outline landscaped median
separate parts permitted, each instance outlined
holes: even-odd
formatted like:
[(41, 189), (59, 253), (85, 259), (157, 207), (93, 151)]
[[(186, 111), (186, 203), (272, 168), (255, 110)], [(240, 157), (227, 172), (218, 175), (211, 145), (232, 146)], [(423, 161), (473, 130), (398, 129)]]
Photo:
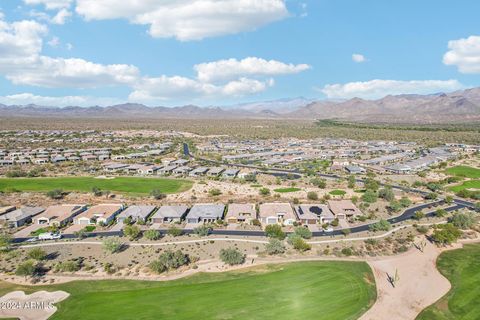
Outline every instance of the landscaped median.
[(160, 178), (124, 177), (105, 178), (85, 177), (43, 177), (39, 178), (0, 178), (0, 191), (7, 192), (20, 192), (24, 191), (39, 192), (47, 192), (56, 189), (60, 189), (64, 191), (83, 192), (91, 192), (92, 188), (96, 188), (113, 192), (136, 194), (148, 194), (153, 190), (159, 190), (163, 193), (168, 194), (182, 192), (190, 189), (193, 184), (190, 180)]
[(182, 279), (164, 282), (119, 280), (79, 281), (49, 286), (31, 287), (0, 283), (0, 295), (16, 290), (22, 290), (28, 293), (41, 290), (61, 290), (69, 293), (70, 297), (58, 304), (58, 310), (50, 319), (113, 319), (117, 320), (126, 319), (314, 319), (342, 320), (356, 319), (372, 305), (376, 298), (376, 289), (373, 275), (369, 266), (363, 262), (340, 262), (301, 262), (266, 265), (222, 273), (202, 273)]

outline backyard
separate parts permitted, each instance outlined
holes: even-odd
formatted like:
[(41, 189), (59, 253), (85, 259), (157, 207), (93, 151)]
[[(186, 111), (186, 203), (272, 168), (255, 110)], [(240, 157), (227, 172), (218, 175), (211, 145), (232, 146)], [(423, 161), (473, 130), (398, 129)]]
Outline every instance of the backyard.
[(164, 282), (116, 280), (90, 281), (79, 281), (43, 287), (28, 287), (10, 284), (4, 282), (0, 283), (0, 295), (15, 290), (23, 290), (27, 292), (43, 290), (62, 290), (71, 294), (68, 299), (58, 304), (58, 310), (50, 319), (219, 319), (324, 319), (335, 320), (356, 319), (372, 305), (376, 298), (376, 292), (373, 275), (369, 266), (362, 262), (300, 262), (296, 263), (269, 265), (222, 273), (202, 273), (182, 279)]

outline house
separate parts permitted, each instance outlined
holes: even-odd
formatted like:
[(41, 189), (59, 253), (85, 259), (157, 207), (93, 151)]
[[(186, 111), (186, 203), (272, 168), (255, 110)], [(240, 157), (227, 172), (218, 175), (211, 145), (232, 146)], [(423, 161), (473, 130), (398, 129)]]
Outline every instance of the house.
[(46, 209), (39, 207), (24, 207), (9, 212), (5, 214), (0, 216), (0, 223), (12, 228), (22, 226), (27, 223), (31, 221), (32, 217), (38, 215)]
[(262, 224), (280, 224), (291, 225), (297, 220), (294, 211), (289, 203), (264, 203), (259, 206), (259, 218)]
[(187, 206), (179, 205), (174, 205), (170, 206), (163, 206), (152, 216), (151, 221), (153, 223), (178, 222), (180, 222), (187, 212), (188, 211), (188, 207)]
[(233, 203), (228, 205), (228, 209), (225, 220), (229, 223), (250, 223), (252, 220), (257, 218), (256, 207), (255, 209), (255, 204), (237, 204)]
[(16, 209), (16, 207), (14, 206), (2, 206), (4, 207), (0, 207), (0, 216), (12, 211)]
[(115, 172), (123, 170), (129, 166), (128, 164), (116, 163), (112, 163), (104, 166), (104, 170), (107, 172)]
[(198, 167), (191, 171), (190, 171), (189, 175), (194, 177), (197, 176), (201, 176), (206, 174), (208, 170), (208, 168), (204, 167)]
[(214, 222), (223, 218), (223, 216), (225, 209), (225, 205), (219, 204), (196, 204), (191, 208), (186, 217), (187, 223), (207, 223)]
[(163, 175), (170, 174), (174, 171), (173, 170), (177, 168), (177, 166), (175, 165), (167, 165), (157, 171), (157, 174)]
[(189, 163), (189, 160), (183, 159), (179, 159), (170, 163), (172, 165), (180, 166), (184, 166)]
[(215, 177), (219, 176), (225, 169), (221, 167), (214, 167), (210, 168), (207, 174), (208, 176)]
[(228, 179), (232, 179), (236, 177), (240, 170), (236, 169), (228, 169), (224, 171), (222, 175), (223, 177)]
[(182, 167), (178, 167), (173, 170), (174, 175), (175, 174), (182, 175), (186, 174), (192, 170), (193, 169), (187, 166), (180, 166)]
[(136, 222), (140, 219), (144, 221), (146, 221), (149, 215), (154, 211), (156, 207), (154, 206), (142, 206), (134, 205), (128, 207), (117, 216), (117, 222), (123, 222), (127, 217), (131, 217), (132, 221)]
[(74, 224), (91, 225), (102, 223), (107, 224), (114, 219), (115, 216), (123, 210), (123, 204), (100, 204), (91, 207), (87, 210), (79, 215), (74, 219)]
[(335, 218), (334, 214), (330, 210), (327, 205), (321, 204), (307, 204), (294, 207), (297, 214), (298, 218), (302, 224), (310, 225), (320, 223), (318, 224), (328, 223), (332, 222)]
[(329, 200), (328, 202), (328, 206), (335, 216), (336, 218), (340, 219), (344, 219), (354, 217), (361, 215), (362, 215), (362, 212), (349, 200)]
[(61, 205), (56, 205), (48, 207), (45, 211), (33, 218), (33, 222), (38, 225), (58, 226), (59, 227), (63, 226), (70, 222), (72, 222), (74, 217), (83, 212), (87, 209), (87, 205), (69, 204), (63, 204)]
[(353, 174), (362, 174), (366, 173), (366, 170), (363, 168), (359, 166), (351, 165), (349, 165), (345, 167), (345, 169), (348, 173)]

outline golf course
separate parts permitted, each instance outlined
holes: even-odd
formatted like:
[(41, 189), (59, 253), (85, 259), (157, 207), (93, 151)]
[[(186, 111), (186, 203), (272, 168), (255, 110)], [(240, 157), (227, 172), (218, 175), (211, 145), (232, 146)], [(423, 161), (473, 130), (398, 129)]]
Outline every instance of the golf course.
[(450, 175), (468, 178), (475, 179), (476, 179), (480, 178), (480, 169), (472, 167), (466, 166), (457, 166), (446, 169), (446, 173)]
[(27, 191), (36, 192), (47, 192), (54, 189), (60, 189), (64, 191), (85, 192), (89, 192), (95, 187), (102, 190), (107, 190), (114, 192), (137, 194), (147, 194), (156, 189), (163, 193), (168, 194), (182, 192), (187, 190), (192, 186), (192, 182), (187, 180), (158, 178), (124, 177), (106, 178), (84, 177), (47, 177), (43, 178), (0, 178), (0, 191), (7, 192)]
[(201, 273), (182, 279), (162, 282), (122, 280), (78, 281), (57, 285), (30, 287), (0, 282), (0, 295), (16, 290), (22, 290), (29, 293), (41, 290), (53, 291), (62, 290), (70, 293), (70, 297), (57, 304), (58, 310), (50, 319), (100, 319), (104, 320), (139, 319), (269, 319), (316, 319), (341, 320), (356, 319), (372, 305), (376, 298), (376, 289), (373, 275), (369, 266), (362, 262), (298, 262), (294, 263), (258, 266), (241, 270), (221, 273)]
[(470, 320), (479, 319), (480, 311), (480, 305), (478, 302), (480, 298), (480, 244), (466, 245), (461, 249), (445, 252), (441, 254), (437, 261), (437, 266), (440, 271), (450, 282), (452, 286), (451, 290), (441, 299), (436, 303), (423, 311), (417, 318), (417, 320), (438, 320), (457, 319)]

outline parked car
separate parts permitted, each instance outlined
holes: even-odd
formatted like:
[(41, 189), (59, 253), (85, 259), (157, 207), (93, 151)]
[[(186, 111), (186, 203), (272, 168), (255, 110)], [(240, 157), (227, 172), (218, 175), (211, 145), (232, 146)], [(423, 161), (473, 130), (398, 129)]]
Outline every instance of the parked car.
[(57, 233), (48, 232), (46, 233), (39, 234), (38, 239), (41, 240), (52, 240), (59, 239), (63, 236), (61, 234)]

